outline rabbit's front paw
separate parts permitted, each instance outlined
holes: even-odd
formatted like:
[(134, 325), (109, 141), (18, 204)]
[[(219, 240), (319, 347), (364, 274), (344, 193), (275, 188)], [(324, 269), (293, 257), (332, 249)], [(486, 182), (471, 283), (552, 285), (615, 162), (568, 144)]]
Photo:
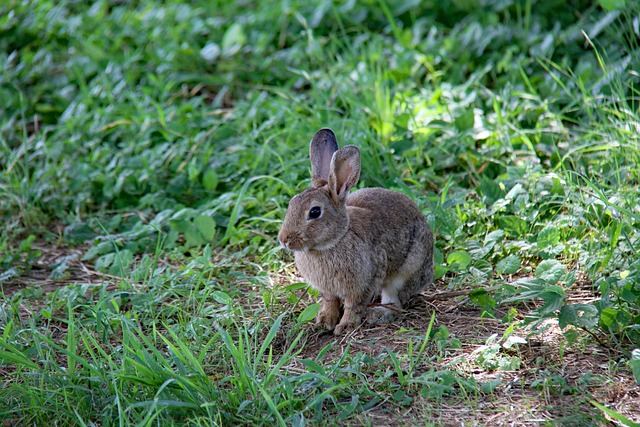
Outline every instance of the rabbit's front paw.
[(341, 335), (345, 335), (354, 330), (358, 325), (357, 323), (351, 322), (346, 322), (343, 320), (337, 325), (336, 326), (333, 332), (337, 336)]
[(325, 312), (319, 312), (317, 316), (315, 321), (316, 325), (321, 325), (330, 331), (335, 329), (336, 325), (338, 324), (339, 316), (339, 311), (337, 314)]
[(321, 304), (321, 307), (316, 317), (316, 324), (325, 326), (329, 330), (334, 330), (340, 319), (340, 302), (338, 298), (324, 297)]
[(342, 335), (350, 332), (360, 325), (362, 318), (363, 310), (359, 305), (354, 308), (345, 306), (343, 316), (339, 324), (335, 327), (334, 331), (334, 335)]

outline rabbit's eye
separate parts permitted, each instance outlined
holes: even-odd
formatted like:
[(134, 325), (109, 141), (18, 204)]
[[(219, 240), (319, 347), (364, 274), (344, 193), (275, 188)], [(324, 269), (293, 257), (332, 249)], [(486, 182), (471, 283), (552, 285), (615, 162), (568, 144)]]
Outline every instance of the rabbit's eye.
[(309, 219), (316, 219), (320, 217), (321, 215), (321, 208), (317, 206), (315, 206), (311, 208), (309, 212)]

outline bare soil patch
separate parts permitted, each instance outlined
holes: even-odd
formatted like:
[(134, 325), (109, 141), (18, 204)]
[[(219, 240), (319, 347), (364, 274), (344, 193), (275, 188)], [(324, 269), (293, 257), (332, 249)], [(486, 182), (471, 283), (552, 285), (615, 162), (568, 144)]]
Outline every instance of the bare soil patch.
[[(15, 278), (0, 282), (0, 291), (8, 298), (25, 288), (31, 288), (40, 295), (52, 292), (59, 288), (78, 283), (98, 283), (119, 281), (121, 279), (95, 270), (93, 265), (82, 260), (87, 248), (82, 246), (74, 246), (51, 244), (43, 241), (33, 245), (33, 249), (41, 250), (41, 255), (28, 271)], [(51, 278), (52, 272), (57, 264), (66, 258), (67, 267), (63, 277), (58, 279)]]

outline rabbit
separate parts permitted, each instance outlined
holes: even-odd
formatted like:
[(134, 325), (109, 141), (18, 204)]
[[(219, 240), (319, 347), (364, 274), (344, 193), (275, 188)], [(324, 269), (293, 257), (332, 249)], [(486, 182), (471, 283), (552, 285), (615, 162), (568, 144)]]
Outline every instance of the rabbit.
[[(434, 239), (428, 223), (415, 203), (407, 195), (382, 188), (365, 188), (350, 192), (357, 183), (360, 175), (360, 150), (351, 144), (339, 149), (332, 129), (323, 128), (316, 133), (310, 144), (312, 186), (291, 198), (278, 238), (281, 246), (293, 252), (297, 269), (309, 284), (320, 292), (322, 301), (315, 322), (339, 335), (349, 332), (360, 325), (366, 314), (368, 323), (388, 323), (410, 298), (433, 284), (434, 266)], [(382, 306), (373, 309), (367, 314), (367, 306), (380, 295)]]

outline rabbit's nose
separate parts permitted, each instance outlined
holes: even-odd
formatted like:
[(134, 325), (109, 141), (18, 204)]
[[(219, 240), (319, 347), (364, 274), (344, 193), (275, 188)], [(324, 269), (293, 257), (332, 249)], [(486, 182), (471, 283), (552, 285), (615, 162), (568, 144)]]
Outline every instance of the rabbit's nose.
[(289, 234), (288, 232), (284, 230), (280, 230), (280, 231), (278, 234), (278, 239), (281, 245), (282, 246), (286, 248), (288, 247)]

